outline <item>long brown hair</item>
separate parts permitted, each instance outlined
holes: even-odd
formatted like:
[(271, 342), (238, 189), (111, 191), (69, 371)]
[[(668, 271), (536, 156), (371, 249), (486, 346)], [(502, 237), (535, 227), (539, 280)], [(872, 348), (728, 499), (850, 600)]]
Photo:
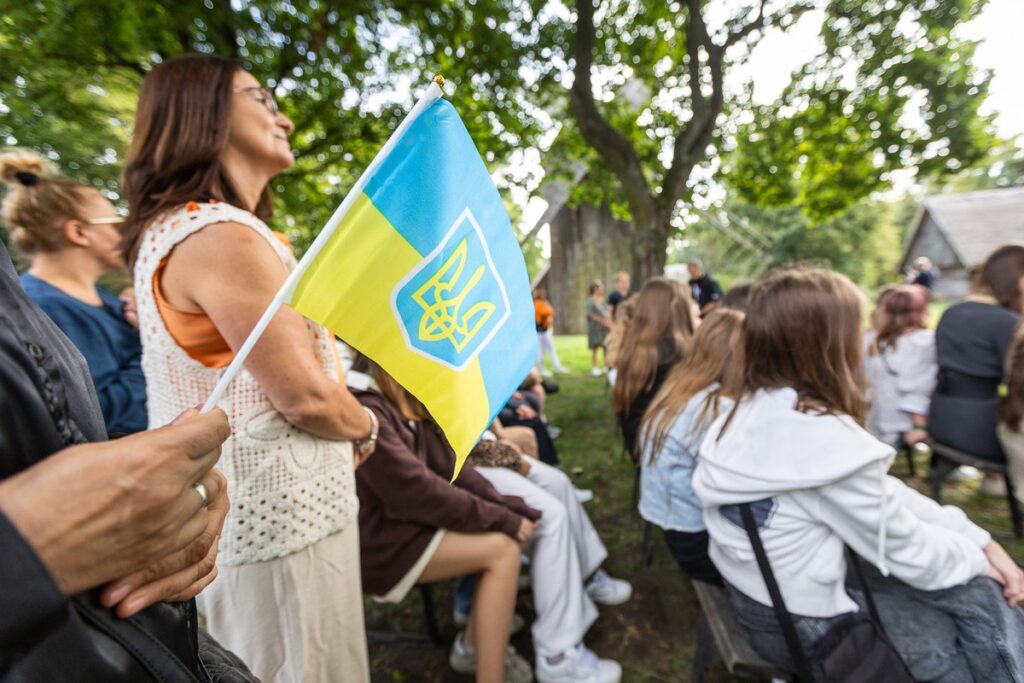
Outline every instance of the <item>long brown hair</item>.
[(743, 396), (748, 396), (760, 389), (791, 387), (797, 391), (799, 410), (849, 415), (862, 425), (866, 412), (862, 358), (860, 292), (844, 275), (827, 270), (779, 270), (755, 284), (751, 292), (744, 329), (744, 352), (745, 362)]
[(1024, 418), (1024, 323), (1018, 326), (1006, 360), (1006, 392), (1001, 401), (1000, 410), (1000, 421), (1009, 429), (1015, 432), (1019, 432)]
[(736, 397), (740, 393), (743, 381), (743, 312), (725, 308), (719, 308), (711, 312), (696, 331), (683, 360), (672, 369), (642, 420), (641, 431), (644, 447), (650, 450), (650, 463), (654, 462), (664, 443), (673, 422), (697, 393), (716, 381), (720, 387), (709, 394), (695, 423), (695, 430), (707, 420), (716, 418), (719, 413), (719, 404), (721, 396)]
[(1016, 244), (1009, 244), (997, 248), (986, 260), (982, 268), (980, 278), (984, 287), (988, 289), (1002, 307), (1012, 310), (1019, 314), (1024, 313), (1022, 306), (1021, 278), (1024, 277), (1024, 246)]
[(423, 404), (402, 386), (388, 373), (375, 362), (367, 358), (369, 372), (381, 393), (402, 415), (405, 419), (415, 421), (432, 420), (431, 416)]
[(617, 367), (617, 375), (613, 392), (612, 408), (616, 415), (627, 415), (633, 402), (642, 392), (650, 390), (653, 385), (659, 365), (675, 362), (681, 358), (694, 331), (695, 326), (690, 305), (691, 297), (688, 289), (677, 282), (663, 277), (655, 277), (647, 280), (635, 297), (631, 322), (623, 334)]
[(899, 337), (914, 330), (927, 328), (926, 319), (929, 298), (928, 289), (919, 285), (902, 285), (888, 291), (880, 303), (883, 312), (880, 329), (871, 346), (870, 351), (872, 357), (889, 348), (894, 347)]
[(234, 77), (242, 67), (238, 61), (213, 55), (194, 54), (173, 58), (157, 66), (142, 80), (135, 120), (134, 131), (122, 178), (122, 189), (129, 208), (124, 247), (129, 263), (133, 263), (147, 225), (164, 212), (189, 202), (216, 199), (254, 212), (261, 218), (268, 218), (273, 208), (269, 188), (264, 188), (257, 207), (244, 206), (221, 160), (228, 141), (228, 121), (232, 104)]

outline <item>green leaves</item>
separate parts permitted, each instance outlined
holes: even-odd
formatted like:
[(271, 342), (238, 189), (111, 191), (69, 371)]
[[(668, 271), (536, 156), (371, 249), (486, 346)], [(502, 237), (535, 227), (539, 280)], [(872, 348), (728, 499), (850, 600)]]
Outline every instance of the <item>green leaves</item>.
[(987, 93), (986, 76), (971, 65), (975, 44), (955, 38), (954, 28), (980, 11), (983, 2), (967, 0), (855, 0), (834, 0), (829, 4), (821, 32), (826, 50), (797, 73), (792, 84), (774, 104), (757, 109), (754, 121), (738, 128), (735, 150), (726, 158), (724, 180), (746, 200), (765, 206), (799, 205), (810, 219), (820, 222), (843, 212), (854, 203), (887, 186), (891, 172), (904, 168), (917, 173), (918, 180), (946, 177), (978, 162), (994, 142), (991, 118), (978, 113)]
[(286, 230), (301, 248), (309, 242), (433, 75), (442, 72), (453, 86), (450, 96), (489, 164), (498, 165), (514, 150), (532, 145), (541, 128), (532, 107), (544, 105), (554, 85), (554, 55), (566, 41), (561, 20), (536, 21), (546, 3), (539, 0), (469, 0), (453, 3), (442, 0), (353, 0), (349, 2), (254, 0), (233, 3), (210, 0), (109, 0), (101, 4), (84, 0), (0, 0), (0, 141), (44, 150), (71, 176), (116, 192), (120, 166), (130, 135), (137, 90), (143, 74), (156, 63), (179, 54), (196, 51), (235, 56), (261, 81), (274, 89), (284, 112), (296, 123), (292, 140), (297, 166), (274, 181), (277, 204), (276, 228)]

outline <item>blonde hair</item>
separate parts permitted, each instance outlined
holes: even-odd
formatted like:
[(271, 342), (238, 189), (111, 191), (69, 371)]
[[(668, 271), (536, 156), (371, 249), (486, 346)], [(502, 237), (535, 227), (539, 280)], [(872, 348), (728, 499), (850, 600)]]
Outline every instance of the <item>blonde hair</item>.
[(0, 219), (8, 227), (13, 244), (21, 252), (28, 255), (38, 252), (56, 252), (67, 245), (63, 229), (65, 221), (76, 218), (87, 191), (95, 191), (88, 186), (59, 176), (55, 168), (46, 158), (32, 151), (20, 148), (12, 148), (0, 154), (0, 180), (9, 187), (0, 209)]
[(740, 394), (743, 382), (743, 330), (744, 312), (721, 308), (710, 313), (694, 335), (685, 357), (672, 369), (643, 418), (641, 432), (644, 444), (649, 450), (652, 465), (663, 447), (668, 433), (674, 422), (697, 393), (715, 383), (720, 386), (708, 395), (694, 426), (694, 431), (707, 421), (718, 417), (720, 397), (725, 396), (735, 398)]

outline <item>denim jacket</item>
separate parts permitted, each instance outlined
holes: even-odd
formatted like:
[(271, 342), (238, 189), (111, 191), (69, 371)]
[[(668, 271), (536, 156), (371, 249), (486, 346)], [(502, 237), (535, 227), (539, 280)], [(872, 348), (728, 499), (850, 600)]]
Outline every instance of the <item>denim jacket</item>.
[[(664, 529), (686, 532), (697, 532), (705, 529), (702, 507), (692, 488), (692, 480), (699, 448), (711, 423), (718, 415), (708, 414), (698, 429), (694, 429), (694, 424), (700, 416), (710, 393), (718, 389), (718, 384), (714, 383), (693, 396), (670, 427), (662, 447), (651, 465), (651, 446), (643, 438), (643, 446), (639, 512), (644, 519)], [(732, 409), (733, 401), (721, 397), (718, 406), (719, 415)]]

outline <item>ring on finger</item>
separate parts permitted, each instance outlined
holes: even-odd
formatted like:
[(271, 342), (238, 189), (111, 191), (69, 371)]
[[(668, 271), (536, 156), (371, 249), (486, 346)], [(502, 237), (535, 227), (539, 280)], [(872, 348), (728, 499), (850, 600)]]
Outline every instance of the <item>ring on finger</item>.
[(209, 503), (209, 496), (208, 491), (205, 485), (201, 482), (193, 485), (192, 489), (193, 488), (200, 497), (201, 501), (201, 507), (207, 507)]

